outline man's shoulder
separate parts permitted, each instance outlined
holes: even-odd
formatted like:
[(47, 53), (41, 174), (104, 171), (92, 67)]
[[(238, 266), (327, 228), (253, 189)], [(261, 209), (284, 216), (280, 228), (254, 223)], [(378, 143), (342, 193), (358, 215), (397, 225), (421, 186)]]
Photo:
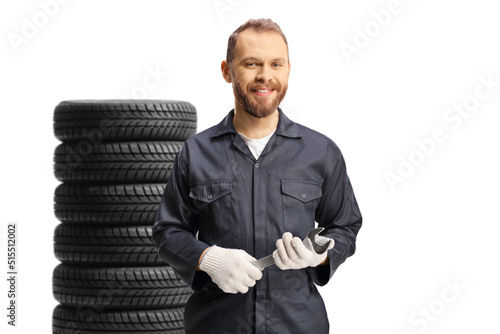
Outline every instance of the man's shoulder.
[(198, 152), (201, 150), (206, 150), (212, 142), (212, 137), (219, 125), (217, 124), (203, 130), (193, 135), (186, 140), (184, 142), (182, 146), (180, 151), (184, 155), (191, 151), (192, 152)]
[(190, 145), (197, 144), (201, 144), (210, 142), (211, 138), (223, 135), (229, 132), (231, 132), (229, 124), (232, 119), (232, 111), (230, 111), (219, 123), (209, 127), (197, 133), (186, 140), (184, 144)]
[(210, 127), (203, 130), (188, 138), (186, 141), (187, 142), (205, 141), (209, 139), (211, 139), (210, 138), (215, 130), (218, 126), (219, 125), (214, 125)]
[(309, 143), (313, 145), (318, 145), (330, 148), (336, 150), (340, 151), (336, 143), (327, 135), (323, 133), (308, 127), (299, 123), (295, 123), (302, 135), (302, 139)]
[(196, 151), (202, 149), (204, 144), (205, 143), (209, 140), (210, 132), (211, 128), (213, 131), (213, 127), (207, 129), (193, 135), (184, 141), (181, 148), (180, 149), (179, 153), (181, 156), (185, 156), (189, 154), (190, 151)]

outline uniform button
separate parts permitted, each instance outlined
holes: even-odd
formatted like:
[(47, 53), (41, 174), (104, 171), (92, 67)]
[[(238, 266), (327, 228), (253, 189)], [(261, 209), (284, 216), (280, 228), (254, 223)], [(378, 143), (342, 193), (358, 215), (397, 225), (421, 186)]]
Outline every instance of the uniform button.
[(212, 195), (208, 195), (207, 197), (210, 201), (213, 197)]
[(256, 168), (259, 168), (259, 164), (257, 162), (255, 165)]
[(306, 194), (302, 194), (302, 198), (304, 199), (308, 196)]

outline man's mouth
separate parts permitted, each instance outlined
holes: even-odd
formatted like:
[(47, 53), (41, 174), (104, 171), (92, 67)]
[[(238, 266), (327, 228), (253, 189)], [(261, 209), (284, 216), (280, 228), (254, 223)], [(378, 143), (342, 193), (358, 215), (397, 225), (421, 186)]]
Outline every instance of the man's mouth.
[(269, 89), (266, 88), (262, 89), (252, 89), (252, 90), (256, 95), (261, 96), (267, 96), (271, 94), (276, 90), (274, 89)]

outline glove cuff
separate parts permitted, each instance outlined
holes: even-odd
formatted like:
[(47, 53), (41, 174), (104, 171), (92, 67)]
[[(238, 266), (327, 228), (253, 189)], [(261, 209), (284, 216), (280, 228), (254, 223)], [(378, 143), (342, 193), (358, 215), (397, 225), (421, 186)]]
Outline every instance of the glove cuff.
[(224, 256), (223, 248), (214, 245), (209, 249), (202, 259), (199, 266), (200, 270), (204, 271), (209, 274), (216, 272), (220, 266), (223, 260)]

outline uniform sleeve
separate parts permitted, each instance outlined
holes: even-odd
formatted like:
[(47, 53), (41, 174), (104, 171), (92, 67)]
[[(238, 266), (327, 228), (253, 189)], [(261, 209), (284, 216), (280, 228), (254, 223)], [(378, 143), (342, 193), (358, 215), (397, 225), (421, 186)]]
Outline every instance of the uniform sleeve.
[(198, 291), (203, 287), (208, 279), (208, 275), (201, 271), (195, 271), (200, 257), (203, 252), (210, 245), (198, 240), (195, 236), (198, 230), (198, 213), (189, 196), (189, 180), (184, 163), (182, 161), (182, 148), (174, 162), (172, 173), (164, 191), (155, 220), (153, 227), (153, 241), (158, 250), (159, 256), (171, 266), (174, 270), (193, 290)]
[(326, 159), (325, 164), (325, 177), (322, 188), (323, 194), (320, 203), (316, 212), (316, 219), (319, 227), (324, 227), (325, 231), (321, 235), (335, 239), (335, 244), (334, 248), (328, 251), (329, 265), (323, 265), (308, 269), (315, 283), (321, 286), (326, 284), (340, 265), (350, 256), (354, 254), (356, 247), (356, 236), (362, 224), (362, 216), (357, 203), (346, 169), (345, 161), (338, 147), (333, 142), (329, 145), (325, 155)]

